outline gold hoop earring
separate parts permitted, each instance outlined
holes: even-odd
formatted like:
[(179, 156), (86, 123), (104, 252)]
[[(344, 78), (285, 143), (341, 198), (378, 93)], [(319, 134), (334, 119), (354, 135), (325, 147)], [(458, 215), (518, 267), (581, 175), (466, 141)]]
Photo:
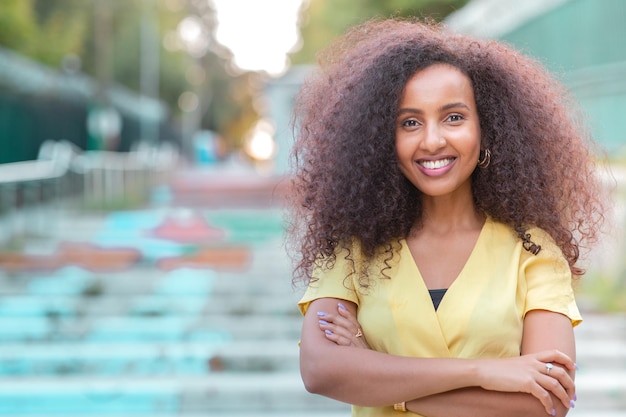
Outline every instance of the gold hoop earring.
[(491, 157), (491, 153), (489, 149), (480, 150), (478, 162), (477, 166), (483, 169), (488, 167), (490, 163)]

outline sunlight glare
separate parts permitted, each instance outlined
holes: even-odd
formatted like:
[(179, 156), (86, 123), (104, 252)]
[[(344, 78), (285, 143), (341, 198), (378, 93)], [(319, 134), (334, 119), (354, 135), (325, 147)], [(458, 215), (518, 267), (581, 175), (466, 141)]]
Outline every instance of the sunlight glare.
[(287, 54), (293, 50), (299, 43), (299, 33), (297, 25), (302, 0), (212, 0), (216, 10), (218, 23), (215, 36), (218, 42), (231, 50), (234, 56), (234, 64), (242, 70), (255, 71), (265, 71), (272, 75), (279, 75), (285, 71), (289, 64)]
[(267, 120), (261, 119), (249, 133), (246, 139), (245, 150), (251, 158), (262, 161), (271, 159), (275, 155), (276, 149), (276, 144), (273, 137), (274, 133), (274, 128), (271, 122)]

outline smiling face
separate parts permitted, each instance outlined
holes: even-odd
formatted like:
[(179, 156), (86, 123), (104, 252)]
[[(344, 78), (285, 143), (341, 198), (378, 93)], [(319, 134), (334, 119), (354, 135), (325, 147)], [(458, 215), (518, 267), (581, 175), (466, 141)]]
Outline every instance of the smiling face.
[(438, 63), (418, 71), (410, 78), (405, 87), (400, 101), (396, 124), (395, 139), (397, 156), (400, 169), (407, 179), (426, 196), (437, 197), (465, 193), (471, 198), (471, 175), (476, 167), (480, 149), (480, 125), (473, 90), (470, 79), (458, 69), (448, 64)]

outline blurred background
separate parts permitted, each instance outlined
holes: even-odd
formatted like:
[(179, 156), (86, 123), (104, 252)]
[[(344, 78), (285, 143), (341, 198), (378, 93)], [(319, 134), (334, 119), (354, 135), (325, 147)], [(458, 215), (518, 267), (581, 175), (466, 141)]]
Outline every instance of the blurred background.
[(601, 149), (597, 156), (606, 162), (605, 182), (613, 198), (607, 229), (599, 246), (586, 257), (588, 273), (575, 286), (585, 321), (576, 331), (579, 359), (577, 408), (569, 415), (583, 417), (615, 417), (626, 412), (626, 262), (624, 242), (626, 189), (626, 137), (621, 121), (626, 110), (626, 2), (617, 0), (245, 0), (0, 0), (0, 416), (318, 416), (349, 416), (349, 406), (306, 393), (299, 378), (297, 345), (301, 320), (295, 305), (303, 289), (291, 287), (290, 265), (283, 246), (284, 216), (281, 205), (288, 179), (288, 156), (293, 134), (290, 124), (292, 101), (302, 81), (314, 66), (316, 53), (347, 28), (372, 17), (419, 16), (443, 21), (455, 31), (503, 40), (539, 59), (563, 81), (590, 117), (588, 122)]

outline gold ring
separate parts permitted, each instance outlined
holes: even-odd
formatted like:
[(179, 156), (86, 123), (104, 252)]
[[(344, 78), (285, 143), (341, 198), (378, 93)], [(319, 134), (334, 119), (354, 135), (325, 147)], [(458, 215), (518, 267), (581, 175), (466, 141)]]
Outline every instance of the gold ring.
[(551, 363), (547, 363), (545, 364), (546, 370), (546, 374), (549, 375), (550, 375), (550, 372), (553, 367), (553, 364)]
[(356, 331), (355, 337), (362, 337), (363, 335), (361, 328), (358, 328), (357, 333)]

